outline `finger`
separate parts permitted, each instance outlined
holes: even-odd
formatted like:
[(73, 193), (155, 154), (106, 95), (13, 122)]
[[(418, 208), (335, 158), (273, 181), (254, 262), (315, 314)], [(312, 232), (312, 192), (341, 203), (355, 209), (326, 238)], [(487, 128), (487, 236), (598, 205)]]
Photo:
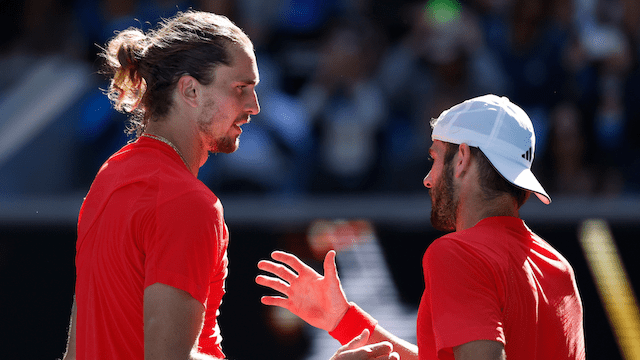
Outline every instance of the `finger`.
[(400, 360), (399, 355), (396, 353), (390, 353), (392, 354), (387, 354), (383, 355), (373, 358), (367, 355), (366, 358), (367, 359), (380, 360)]
[(276, 296), (264, 296), (262, 297), (261, 298), (261, 303), (265, 305), (281, 307), (291, 311), (290, 308), (290, 301), (287, 299), (282, 297)]
[(284, 265), (276, 263), (266, 260), (262, 260), (258, 262), (257, 267), (261, 270), (269, 272), (277, 276), (290, 283), (292, 281), (297, 278), (297, 274), (296, 274)]
[(259, 285), (270, 288), (287, 296), (288, 296), (290, 285), (278, 278), (271, 277), (264, 275), (259, 275), (255, 278), (255, 282)]
[(386, 341), (384, 342), (369, 345), (362, 348), (364, 350), (369, 354), (369, 357), (375, 357), (373, 358), (382, 357), (387, 357), (392, 353), (393, 347), (391, 343)]
[(357, 336), (344, 346), (345, 348), (349, 349), (353, 349), (366, 345), (370, 335), (370, 333), (368, 329), (364, 329), (361, 334)]
[(395, 352), (392, 352), (392, 353), (379, 356), (374, 359), (376, 360), (400, 360), (399, 354)]
[(308, 272), (310, 271), (316, 273), (313, 269), (300, 260), (299, 258), (292, 254), (287, 253), (282, 251), (274, 251), (271, 255), (274, 260), (284, 263), (290, 267), (299, 274), (303, 272)]
[(346, 357), (352, 360), (352, 358), (365, 359), (392, 360), (399, 360), (399, 354), (392, 352), (393, 348), (392, 344), (386, 341), (384, 342), (358, 347), (354, 349), (343, 349), (347, 347), (346, 344), (338, 353), (346, 355), (347, 354), (351, 354)]

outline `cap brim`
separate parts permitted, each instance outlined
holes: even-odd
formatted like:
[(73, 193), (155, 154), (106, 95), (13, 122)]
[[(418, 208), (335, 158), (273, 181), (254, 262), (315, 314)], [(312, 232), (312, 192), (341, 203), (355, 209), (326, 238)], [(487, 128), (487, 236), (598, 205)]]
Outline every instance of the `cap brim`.
[(483, 152), (495, 168), (507, 181), (520, 188), (534, 192), (539, 199), (545, 204), (551, 204), (551, 199), (530, 169), (499, 155), (483, 150)]

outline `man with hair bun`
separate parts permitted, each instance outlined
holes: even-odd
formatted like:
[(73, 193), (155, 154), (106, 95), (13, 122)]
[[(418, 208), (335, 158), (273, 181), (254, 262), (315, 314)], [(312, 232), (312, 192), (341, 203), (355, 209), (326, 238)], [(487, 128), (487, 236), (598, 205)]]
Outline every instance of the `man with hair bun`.
[[(233, 153), (238, 147), (241, 127), (260, 111), (255, 89), (259, 76), (252, 43), (245, 33), (226, 17), (200, 11), (187, 11), (166, 20), (156, 29), (145, 33), (135, 28), (125, 29), (108, 42), (102, 53), (111, 82), (107, 94), (116, 109), (130, 115), (129, 131), (137, 138), (111, 156), (100, 169), (84, 201), (79, 215), (76, 251), (76, 288), (67, 348), (63, 360), (82, 359), (223, 359), (222, 339), (217, 321), (218, 309), (224, 295), (228, 261), (227, 252), (229, 237), (221, 202), (197, 177), (199, 168), (206, 162), (209, 153)], [(356, 359), (365, 354), (377, 353), (381, 359), (395, 359), (389, 343), (366, 345), (367, 338), (362, 337), (337, 351), (335, 359)]]
[(225, 17), (204, 12), (188, 11), (164, 21), (157, 29), (146, 33), (134, 28), (124, 30), (111, 39), (103, 50), (106, 71), (111, 77), (108, 95), (116, 109), (131, 115), (129, 129), (137, 138), (111, 156), (100, 169), (84, 201), (79, 215), (76, 251), (76, 287), (68, 346), (64, 359), (224, 359), (217, 317), (227, 274), (227, 247), (229, 238), (220, 201), (197, 177), (199, 168), (206, 162), (209, 153), (231, 153), (237, 149), (242, 126), (260, 111), (255, 90), (259, 77), (252, 43), (242, 30)]

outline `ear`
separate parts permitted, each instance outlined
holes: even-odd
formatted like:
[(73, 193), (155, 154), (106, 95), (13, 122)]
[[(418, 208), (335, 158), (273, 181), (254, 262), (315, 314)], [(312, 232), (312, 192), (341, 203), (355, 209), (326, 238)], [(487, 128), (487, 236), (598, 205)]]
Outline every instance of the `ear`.
[(454, 177), (460, 178), (467, 174), (471, 167), (472, 163), (472, 157), (471, 153), (470, 148), (465, 142), (459, 145), (457, 154), (454, 158)]
[(191, 107), (197, 107), (198, 105), (199, 98), (201, 94), (201, 85), (196, 79), (191, 76), (187, 75), (183, 75), (179, 80), (176, 87), (177, 94), (180, 101)]

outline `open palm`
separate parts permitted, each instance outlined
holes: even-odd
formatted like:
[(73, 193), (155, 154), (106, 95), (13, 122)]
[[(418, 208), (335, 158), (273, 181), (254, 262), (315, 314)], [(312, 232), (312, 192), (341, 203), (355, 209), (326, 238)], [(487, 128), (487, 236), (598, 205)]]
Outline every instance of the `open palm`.
[(327, 331), (332, 331), (338, 324), (348, 309), (349, 305), (339, 280), (335, 262), (336, 251), (330, 250), (323, 261), (324, 276), (319, 274), (294, 255), (280, 251), (274, 251), (271, 255), (276, 262), (264, 259), (257, 264), (259, 269), (270, 273), (275, 276), (260, 275), (256, 277), (256, 283), (274, 290), (285, 296), (265, 296), (261, 298), (261, 302), (266, 305), (279, 306), (290, 311), (311, 325)]

